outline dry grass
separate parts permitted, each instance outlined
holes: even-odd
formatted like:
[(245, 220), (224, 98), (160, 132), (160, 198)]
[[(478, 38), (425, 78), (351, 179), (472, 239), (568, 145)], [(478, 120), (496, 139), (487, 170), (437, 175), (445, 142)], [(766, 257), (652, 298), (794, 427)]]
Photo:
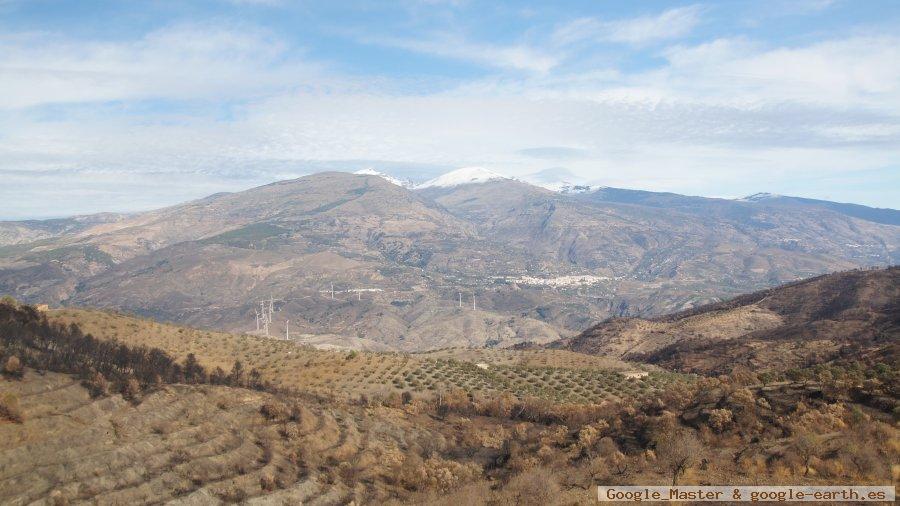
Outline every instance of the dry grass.
[(594, 403), (628, 397), (640, 397), (680, 378), (656, 368), (650, 368), (651, 376), (638, 380), (626, 380), (616, 372), (636, 367), (623, 361), (560, 350), (520, 350), (454, 348), (414, 354), (319, 350), (289, 342), (258, 337), (192, 329), (114, 313), (77, 309), (60, 309), (47, 312), (50, 321), (67, 324), (76, 323), (86, 332), (103, 339), (114, 339), (127, 343), (159, 347), (182, 360), (192, 352), (205, 367), (229, 370), (236, 358), (247, 368), (257, 368), (264, 378), (281, 387), (292, 388), (317, 394), (356, 399), (362, 396), (384, 396), (409, 391), (422, 395), (453, 388), (461, 388), (470, 392), (508, 392), (520, 397), (533, 396), (559, 401), (582, 403)]

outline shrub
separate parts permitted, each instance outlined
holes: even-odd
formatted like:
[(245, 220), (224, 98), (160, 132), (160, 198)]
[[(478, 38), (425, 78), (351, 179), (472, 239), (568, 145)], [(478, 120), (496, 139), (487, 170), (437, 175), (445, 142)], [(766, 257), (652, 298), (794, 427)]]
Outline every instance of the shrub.
[(702, 448), (702, 444), (692, 431), (682, 428), (678, 428), (669, 433), (662, 435), (656, 446), (656, 453), (663, 471), (672, 476), (672, 486), (676, 486), (678, 478), (694, 465), (699, 459)]
[(122, 389), (122, 394), (123, 398), (132, 402), (136, 403), (140, 401), (141, 389), (140, 383), (133, 377), (128, 377), (124, 383)]
[(498, 499), (497, 504), (506, 505), (539, 506), (537, 505), (554, 504), (559, 500), (560, 488), (558, 484), (550, 478), (552, 471), (541, 468), (536, 468), (524, 472), (511, 479), (507, 485), (501, 489)]
[(730, 425), (733, 420), (733, 414), (731, 410), (727, 409), (714, 409), (710, 411), (709, 416), (708, 423), (710, 427), (717, 432), (722, 432)]
[(21, 379), (24, 374), (24, 369), (19, 359), (14, 355), (8, 358), (5, 363), (2, 371), (4, 375), (8, 377), (17, 379)]
[(276, 480), (270, 473), (265, 473), (260, 476), (260, 487), (265, 491), (269, 492), (274, 490), (277, 486)]
[(23, 420), (23, 416), (19, 404), (19, 400), (18, 396), (12, 393), (4, 393), (0, 399), (0, 416), (14, 422), (21, 423)]
[(108, 395), (109, 391), (109, 381), (105, 378), (103, 374), (99, 372), (95, 372), (89, 379), (84, 381), (83, 384), (91, 396), (95, 398)]
[(299, 426), (295, 423), (287, 423), (281, 427), (279, 431), (283, 438), (287, 440), (293, 440), (298, 438), (300, 434)]
[(285, 420), (290, 418), (291, 414), (291, 410), (283, 403), (279, 401), (272, 401), (263, 404), (260, 408), (260, 412), (266, 419), (274, 421), (277, 420)]

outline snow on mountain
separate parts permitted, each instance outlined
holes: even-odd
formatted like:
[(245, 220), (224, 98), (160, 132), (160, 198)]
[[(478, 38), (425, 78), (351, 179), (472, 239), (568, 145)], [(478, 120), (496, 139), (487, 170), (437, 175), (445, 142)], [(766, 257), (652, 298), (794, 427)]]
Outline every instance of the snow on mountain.
[(558, 181), (560, 182), (542, 183), (534, 183), (538, 186), (562, 194), (574, 194), (589, 193), (597, 190), (603, 188), (602, 186), (582, 184), (571, 183), (567, 181)]
[(387, 174), (377, 171), (371, 168), (367, 168), (361, 170), (355, 171), (354, 174), (361, 175), (371, 175), (380, 177), (393, 184), (398, 186), (405, 187), (412, 187), (415, 185), (410, 181), (406, 180), (397, 178)]
[(750, 195), (736, 200), (746, 202), (757, 202), (780, 197), (782, 196), (775, 194), (763, 192)]
[(481, 167), (465, 167), (449, 172), (416, 186), (419, 189), (436, 187), (437, 188), (446, 188), (469, 184), (483, 183), (500, 180), (512, 180), (513, 178), (496, 173)]

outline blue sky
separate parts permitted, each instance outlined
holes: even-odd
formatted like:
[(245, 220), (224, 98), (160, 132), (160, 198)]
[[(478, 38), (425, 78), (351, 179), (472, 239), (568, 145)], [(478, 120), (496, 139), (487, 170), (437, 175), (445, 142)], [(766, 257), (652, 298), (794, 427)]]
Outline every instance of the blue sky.
[(478, 165), (513, 176), (559, 174), (579, 182), (720, 197), (736, 197), (763, 191), (897, 208), (900, 203), (900, 5), (895, 1), (797, 0), (693, 2), (528, 2), (412, 0), (392, 2), (294, 2), (286, 0), (179, 1), (89, 1), (0, 0), (0, 218), (13, 219), (154, 208), (221, 191), (242, 189), (319, 170), (373, 168), (421, 179), (455, 167)]

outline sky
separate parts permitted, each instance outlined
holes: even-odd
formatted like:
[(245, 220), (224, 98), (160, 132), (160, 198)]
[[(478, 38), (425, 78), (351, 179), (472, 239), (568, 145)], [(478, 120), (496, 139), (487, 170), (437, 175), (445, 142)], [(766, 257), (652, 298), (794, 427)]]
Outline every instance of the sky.
[(161, 207), (222, 191), (235, 191), (323, 170), (373, 169), (421, 180), (458, 167), (480, 166), (505, 175), (727, 198), (767, 192), (894, 208), (900, 207), (900, 1), (768, 0), (703, 2), (428, 0), (369, 1), (211, 0), (100, 1), (0, 0), (0, 219), (47, 218), (106, 211), (127, 212)]

